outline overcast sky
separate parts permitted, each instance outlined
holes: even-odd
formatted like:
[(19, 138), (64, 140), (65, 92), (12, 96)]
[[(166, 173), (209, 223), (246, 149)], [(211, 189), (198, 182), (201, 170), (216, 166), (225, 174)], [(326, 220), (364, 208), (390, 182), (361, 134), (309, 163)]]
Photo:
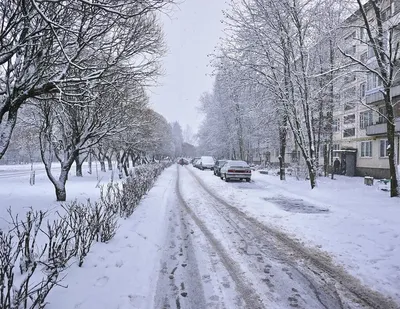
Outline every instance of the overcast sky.
[(212, 89), (213, 78), (209, 76), (211, 72), (208, 54), (212, 53), (219, 40), (223, 34), (221, 21), (222, 17), (222, 10), (227, 8), (226, 0), (186, 0), (168, 16), (162, 16), (162, 21), (164, 25), (165, 40), (169, 50), (163, 61), (163, 68), (166, 74), (159, 80), (161, 84), (158, 88), (153, 88), (150, 94), (150, 102), (152, 107), (170, 122), (177, 120), (184, 129), (188, 123), (196, 131), (200, 122), (200, 118), (197, 108), (201, 94)]

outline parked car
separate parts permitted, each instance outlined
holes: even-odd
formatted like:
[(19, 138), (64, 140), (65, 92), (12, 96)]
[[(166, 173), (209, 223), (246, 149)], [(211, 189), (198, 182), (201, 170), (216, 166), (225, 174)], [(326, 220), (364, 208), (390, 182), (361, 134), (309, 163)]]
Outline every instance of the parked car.
[(178, 162), (178, 164), (183, 165), (181, 166), (185, 165), (188, 165), (189, 163), (189, 161), (184, 158), (180, 158)]
[(202, 156), (200, 160), (200, 169), (203, 170), (208, 169), (213, 170), (215, 162), (214, 161), (213, 157), (209, 156)]
[(196, 159), (193, 164), (193, 166), (200, 169), (201, 167), (201, 159)]
[(195, 157), (191, 160), (191, 164), (194, 166), (196, 161), (200, 159), (200, 157)]
[(248, 182), (252, 181), (251, 180), (251, 170), (249, 166), (246, 162), (242, 161), (234, 160), (229, 160), (221, 167), (220, 174), (220, 178), (226, 180), (224, 181), (229, 182), (231, 180), (241, 180), (239, 181), (245, 180)]
[(218, 177), (222, 176), (220, 174), (221, 167), (228, 161), (226, 160), (218, 160), (215, 162), (214, 169), (214, 175), (216, 176), (220, 176)]

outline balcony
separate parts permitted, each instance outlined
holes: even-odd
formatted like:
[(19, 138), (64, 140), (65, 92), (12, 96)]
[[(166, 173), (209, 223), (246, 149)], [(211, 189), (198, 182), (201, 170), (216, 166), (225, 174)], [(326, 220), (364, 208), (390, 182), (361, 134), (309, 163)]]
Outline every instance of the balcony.
[[(381, 91), (382, 88), (378, 89), (367, 90), (366, 93), (366, 103), (369, 104), (378, 103), (383, 101), (384, 99), (383, 95)], [(400, 85), (398, 85), (393, 87), (392, 86), (391, 92), (392, 98), (399, 96), (400, 96)]]
[[(387, 124), (385, 123), (376, 123), (376, 124), (369, 126), (366, 127), (366, 135), (369, 136), (373, 136), (386, 135), (387, 131)], [(396, 133), (400, 133), (400, 118), (396, 118), (395, 123)]]

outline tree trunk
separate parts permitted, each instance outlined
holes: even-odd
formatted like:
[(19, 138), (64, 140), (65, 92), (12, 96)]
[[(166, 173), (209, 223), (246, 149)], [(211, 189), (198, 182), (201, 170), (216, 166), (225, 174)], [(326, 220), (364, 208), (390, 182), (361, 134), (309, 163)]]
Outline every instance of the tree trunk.
[(101, 172), (106, 172), (106, 168), (105, 161), (102, 159), (100, 159)]
[(306, 162), (307, 166), (310, 180), (310, 184), (312, 190), (313, 189), (316, 187), (316, 173), (315, 168), (312, 163), (313, 162), (308, 161)]
[(328, 149), (329, 147), (326, 143), (324, 146), (324, 154), (323, 152), (324, 160), (324, 177), (327, 177), (329, 173), (328, 169), (329, 167), (329, 153)]
[(395, 154), (396, 153), (395, 148), (395, 121), (393, 108), (392, 104), (390, 97), (391, 97), (390, 88), (386, 92), (385, 101), (386, 99), (387, 123), (387, 133), (389, 148), (388, 155), (390, 175), (390, 196), (395, 197), (399, 196), (398, 179), (397, 174), (398, 176)]
[(329, 140), (329, 147), (328, 160), (330, 160), (331, 169), (332, 169), (331, 175), (331, 179), (334, 179), (333, 154), (333, 119), (334, 97), (334, 85), (333, 81), (335, 77), (333, 68), (335, 67), (335, 52), (336, 46), (332, 38), (329, 40), (330, 48), (330, 66), (331, 70), (330, 77), (329, 83), (330, 81), (329, 94), (330, 92), (329, 103), (330, 103), (327, 122), (328, 122)]
[(0, 118), (0, 159), (3, 157), (9, 145), (14, 127), (15, 127), (17, 119), (17, 113), (18, 109), (16, 108), (11, 108), (7, 115), (7, 119), (3, 119), (3, 117)]
[(66, 201), (66, 190), (65, 185), (59, 185), (61, 186), (56, 185), (55, 188), (55, 190), (57, 201), (64, 202)]
[(108, 166), (108, 170), (111, 171), (113, 170), (112, 159), (111, 155), (110, 157), (105, 158), (107, 159)]
[(285, 170), (285, 158), (287, 139), (287, 117), (285, 113), (283, 116), (283, 122), (280, 127), (279, 130), (280, 153), (279, 159), (280, 171), (280, 180), (284, 180), (286, 179)]
[[(139, 156), (138, 154), (135, 158), (134, 153), (131, 153), (130, 156), (131, 156), (132, 164), (133, 168), (135, 166), (137, 161), (139, 157)], [(155, 155), (153, 155), (153, 162), (155, 162)]]
[(89, 169), (88, 172), (90, 174), (92, 174), (92, 153), (91, 149), (89, 153), (88, 168)]
[(78, 155), (75, 159), (76, 172), (76, 176), (79, 177), (83, 177), (82, 168), (83, 161), (80, 160), (80, 155)]
[(129, 176), (129, 172), (128, 167), (126, 163), (126, 162), (122, 165), (123, 167), (126, 178), (127, 177)]

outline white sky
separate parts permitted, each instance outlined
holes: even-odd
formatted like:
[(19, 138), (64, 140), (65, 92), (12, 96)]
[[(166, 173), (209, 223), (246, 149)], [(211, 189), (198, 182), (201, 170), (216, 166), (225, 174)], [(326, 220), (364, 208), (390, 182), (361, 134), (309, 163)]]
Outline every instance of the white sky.
[(213, 70), (209, 67), (209, 59), (207, 55), (213, 52), (223, 34), (223, 26), (220, 21), (223, 17), (222, 10), (228, 7), (225, 0), (187, 0), (181, 4), (168, 16), (163, 15), (162, 20), (164, 27), (165, 40), (169, 50), (163, 61), (163, 67), (165, 74), (159, 81), (161, 85), (155, 88), (149, 93), (151, 106), (166, 118), (169, 122), (178, 121), (184, 129), (187, 124), (196, 132), (201, 119), (197, 108), (201, 94), (212, 89), (213, 77), (209, 76)]

